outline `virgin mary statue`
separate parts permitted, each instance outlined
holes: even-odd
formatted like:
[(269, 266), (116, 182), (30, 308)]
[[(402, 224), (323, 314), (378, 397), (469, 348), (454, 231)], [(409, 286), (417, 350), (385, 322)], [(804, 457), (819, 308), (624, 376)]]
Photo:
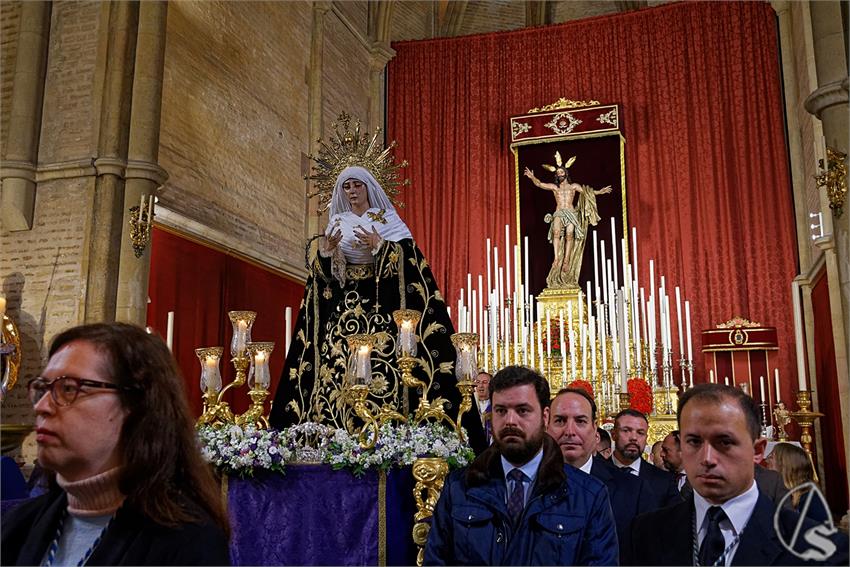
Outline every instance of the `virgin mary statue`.
[[(450, 339), (454, 329), (430, 266), (394, 206), (399, 165), (387, 164), (388, 150), (374, 151), (377, 134), (371, 139), (349, 129), (347, 116), (340, 117), (346, 131), (317, 161), (330, 186), (330, 173), (336, 173), (332, 188), (322, 196), (329, 206), (329, 220), (324, 235), (312, 239), (307, 248), (308, 275), (292, 341), (269, 420), (276, 429), (311, 421), (353, 430), (356, 419), (344, 396), (345, 378), (349, 358), (348, 335), (370, 333), (375, 340), (371, 361), (368, 404), (375, 410), (388, 405), (406, 416), (416, 409), (421, 391), (404, 387), (396, 357), (398, 329), (392, 315), (397, 309), (412, 309), (422, 313), (416, 332), (419, 340), (414, 376), (430, 386), (429, 398), (445, 398), (446, 414), (455, 418), (460, 400), (454, 373), (455, 351)], [(476, 413), (464, 415), (463, 423), (473, 448), (483, 449), (486, 445), (483, 429)], [(392, 187), (389, 196), (382, 186), (379, 178)]]

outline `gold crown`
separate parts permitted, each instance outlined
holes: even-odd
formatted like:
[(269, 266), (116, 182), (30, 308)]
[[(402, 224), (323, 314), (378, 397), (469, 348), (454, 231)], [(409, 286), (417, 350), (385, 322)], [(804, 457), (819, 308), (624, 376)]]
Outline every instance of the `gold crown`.
[(559, 168), (567, 170), (576, 160), (576, 156), (571, 157), (564, 165), (560, 154), (557, 150), (555, 154), (556, 167), (548, 164), (543, 164), (542, 167), (547, 170), (551, 172), (555, 172)]
[(385, 150), (379, 138), (382, 130), (378, 127), (370, 139), (368, 132), (361, 133), (361, 125), (359, 119), (355, 122), (352, 130), (352, 118), (343, 111), (332, 124), (336, 138), (326, 143), (320, 139), (318, 157), (311, 155), (307, 156), (315, 162), (311, 174), (304, 177), (314, 182), (314, 190), (308, 193), (308, 198), (319, 196), (319, 211), (327, 210), (331, 201), (336, 180), (345, 168), (352, 166), (360, 166), (371, 172), (396, 208), (404, 206), (399, 200), (400, 187), (411, 185), (409, 179), (400, 180), (400, 169), (409, 165), (406, 160), (397, 165), (390, 151), (397, 145), (394, 140)]

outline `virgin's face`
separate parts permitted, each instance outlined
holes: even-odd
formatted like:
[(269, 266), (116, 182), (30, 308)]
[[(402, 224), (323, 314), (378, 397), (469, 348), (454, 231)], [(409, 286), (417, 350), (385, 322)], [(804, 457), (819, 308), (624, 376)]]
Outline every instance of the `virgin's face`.
[(348, 199), (350, 204), (353, 209), (368, 208), (369, 204), (366, 185), (361, 181), (353, 178), (345, 181), (342, 185), (342, 189)]
[[(35, 404), (36, 420), (36, 437), (39, 463), (45, 468), (56, 472), (68, 480), (81, 480), (104, 472), (121, 464), (119, 445), (121, 430), (127, 413), (122, 405), (117, 389), (96, 389), (83, 386), (74, 402), (68, 406), (58, 406), (48, 390)], [(107, 356), (87, 341), (74, 341), (62, 347), (51, 357), (41, 376), (49, 382), (63, 376), (111, 383), (115, 382), (107, 370), (109, 366)]]

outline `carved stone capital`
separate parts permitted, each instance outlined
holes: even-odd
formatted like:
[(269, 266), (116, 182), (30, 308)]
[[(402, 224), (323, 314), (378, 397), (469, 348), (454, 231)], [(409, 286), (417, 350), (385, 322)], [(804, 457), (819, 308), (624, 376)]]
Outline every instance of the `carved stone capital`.
[(804, 105), (806, 110), (820, 119), (824, 111), (831, 107), (848, 103), (848, 76), (842, 80), (827, 84), (820, 87), (810, 94), (805, 101)]

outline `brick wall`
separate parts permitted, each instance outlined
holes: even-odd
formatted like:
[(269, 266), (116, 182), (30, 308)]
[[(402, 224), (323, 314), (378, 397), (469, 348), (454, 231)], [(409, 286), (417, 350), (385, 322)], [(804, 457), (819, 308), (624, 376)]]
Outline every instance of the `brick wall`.
[(9, 116), (12, 91), (12, 80), (15, 70), (15, 62), (20, 21), (21, 1), (10, 0), (0, 3), (0, 156), (6, 156), (6, 148)]
[(159, 163), (171, 175), (159, 198), (164, 205), (195, 220), (228, 233), (233, 241), (226, 244), (249, 255), (257, 251), (300, 264), (304, 234), (305, 186), (301, 176), (301, 155), (308, 147), (308, 90), (305, 80), (309, 62), (312, 13), (309, 2), (227, 2), (221, 3), (187, 2), (169, 4), (165, 61)]

